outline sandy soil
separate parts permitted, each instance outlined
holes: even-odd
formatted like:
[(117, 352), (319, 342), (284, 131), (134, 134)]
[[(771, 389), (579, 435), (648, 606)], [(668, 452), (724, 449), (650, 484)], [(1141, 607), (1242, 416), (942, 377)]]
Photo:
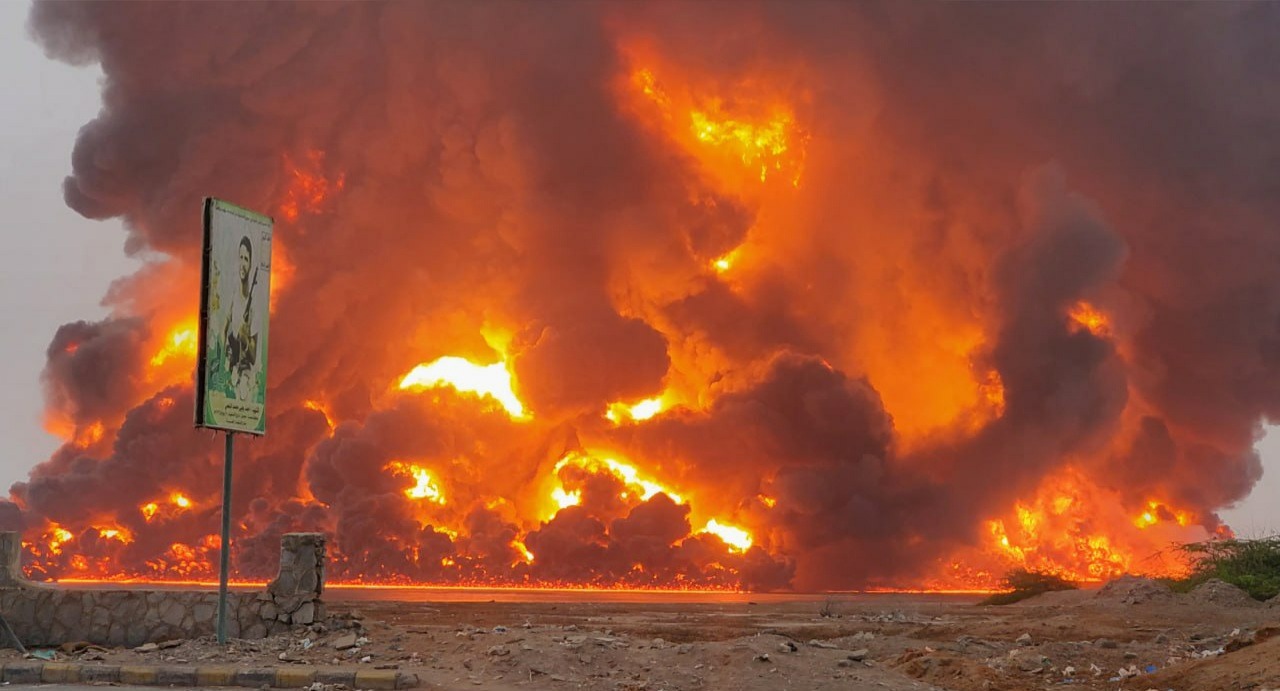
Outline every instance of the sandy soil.
[(1101, 590), (1052, 593), (1007, 607), (975, 606), (975, 597), (900, 595), (822, 597), (734, 602), (581, 602), (570, 592), (559, 602), (332, 602), (329, 622), (263, 641), (236, 641), (222, 651), (209, 640), (182, 641), (150, 651), (85, 649), (60, 655), (60, 659), (142, 664), (236, 663), (250, 665), (313, 664), (399, 668), (417, 673), (427, 687), (454, 689), (744, 689), (905, 689), (1007, 690), (1060, 688), (1162, 690), (1280, 689), (1280, 603), (1256, 603), (1226, 584), (1179, 596), (1149, 582), (1133, 579), (1111, 584)]

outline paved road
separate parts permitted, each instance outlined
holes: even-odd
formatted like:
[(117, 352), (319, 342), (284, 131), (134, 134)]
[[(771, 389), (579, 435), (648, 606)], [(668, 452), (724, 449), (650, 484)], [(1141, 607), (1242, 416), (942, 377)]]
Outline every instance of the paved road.
[[(102, 685), (80, 685), (58, 684), (48, 684), (30, 685), (26, 686), (15, 684), (5, 684), (8, 686), (21, 686), (22, 688), (41, 689), (45, 689), (51, 691), (102, 691), (106, 688), (110, 688), (113, 691), (156, 691), (157, 687), (153, 686), (148, 687), (112, 685), (108, 686)], [(199, 689), (202, 687), (184, 687), (184, 689)], [(212, 691), (212, 687), (203, 687)]]

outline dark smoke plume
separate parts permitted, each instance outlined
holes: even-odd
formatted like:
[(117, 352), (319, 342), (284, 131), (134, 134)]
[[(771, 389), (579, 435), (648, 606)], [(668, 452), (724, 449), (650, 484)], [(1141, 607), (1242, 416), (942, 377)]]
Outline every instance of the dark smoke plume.
[[(1192, 5), (805, 3), (165, 3), (35, 3), (29, 28), (52, 59), (103, 66), (103, 111), (77, 137), (65, 202), (87, 218), (123, 218), (126, 251), (148, 258), (147, 268), (112, 289), (106, 321), (68, 323), (53, 336), (44, 373), (50, 422), (69, 439), (0, 505), (0, 521), (43, 545), (55, 523), (107, 574), (209, 573), (219, 494), (215, 437), (189, 428), (192, 391), (181, 366), (153, 364), (166, 333), (194, 311), (202, 197), (215, 196), (276, 215), (277, 283), (273, 301), (268, 437), (245, 444), (235, 486), (236, 566), (244, 576), (269, 574), (279, 533), (304, 529), (331, 534), (336, 577), (393, 581), (837, 588), (922, 583), (955, 555), (987, 553), (987, 522), (1064, 477), (1084, 478), (1130, 518), (1155, 503), (1200, 533), (1224, 530), (1215, 512), (1245, 497), (1262, 472), (1253, 447), (1263, 421), (1280, 418), (1280, 158), (1280, 70), (1280, 7), (1272, 4)], [(785, 161), (766, 177), (747, 155), (717, 153), (689, 127), (685, 104), (743, 123), (785, 106), (793, 120)], [(493, 402), (446, 388), (399, 392), (396, 384), (414, 366), (449, 354), (487, 365), (506, 357), (528, 418), (516, 421)], [(558, 463), (575, 454), (618, 453), (668, 488), (645, 497), (601, 466)], [(602, 418), (609, 404), (657, 396), (679, 390), (680, 402), (647, 421), (615, 425)], [(755, 544), (737, 552), (700, 529), (712, 515), (751, 529)], [(40, 575), (74, 574), (73, 551), (31, 550)], [(1135, 549), (1155, 544), (1128, 521), (1089, 524)], [(404, 463), (428, 469), (444, 501), (405, 499), (416, 481)], [(550, 481), (580, 494), (577, 505), (547, 510)], [(1106, 316), (1104, 327), (1071, 316), (1084, 304)], [(100, 537), (107, 525), (130, 531), (128, 544)], [(635, 87), (638, 69), (656, 75), (645, 93)]]

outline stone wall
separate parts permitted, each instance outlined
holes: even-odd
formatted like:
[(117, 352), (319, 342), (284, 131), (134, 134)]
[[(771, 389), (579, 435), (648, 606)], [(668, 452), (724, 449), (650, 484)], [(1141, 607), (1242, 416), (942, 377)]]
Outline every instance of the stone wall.
[[(20, 534), (0, 531), (0, 611), (25, 646), (55, 645), (72, 641), (84, 641), (102, 645), (131, 647), (150, 642), (215, 634), (218, 592), (184, 590), (96, 589), (65, 588), (27, 581), (22, 575)], [(307, 625), (324, 618), (323, 592), (325, 540), (321, 534), (299, 533), (283, 535), (279, 575), (262, 592), (229, 592), (228, 597), (228, 636), (240, 638), (260, 638), (288, 630), (295, 625)]]

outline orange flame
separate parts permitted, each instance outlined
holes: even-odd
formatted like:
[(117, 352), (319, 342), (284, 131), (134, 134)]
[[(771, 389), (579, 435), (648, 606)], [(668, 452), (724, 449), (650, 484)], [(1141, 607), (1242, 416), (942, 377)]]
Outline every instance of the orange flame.
[[(568, 491), (560, 482), (560, 470), (571, 465), (596, 473), (609, 473), (622, 482), (624, 486), (619, 495), (624, 500), (645, 501), (662, 492), (676, 504), (684, 504), (688, 501), (683, 495), (645, 473), (633, 465), (603, 454), (576, 451), (568, 453), (557, 462), (553, 470), (554, 485), (549, 493), (551, 509), (548, 518), (554, 516), (559, 510), (580, 504), (583, 499), (579, 490)], [(713, 517), (697, 533), (714, 535), (724, 542), (729, 552), (734, 553), (746, 552), (755, 541), (747, 530)], [(772, 498), (762, 497), (762, 501), (770, 507), (777, 503)]]
[(714, 518), (709, 520), (701, 532), (715, 535), (725, 543), (731, 552), (744, 552), (752, 546), (753, 538), (747, 531), (738, 527), (720, 523)]
[(55, 524), (51, 524), (50, 530), (45, 534), (45, 538), (48, 550), (52, 554), (57, 555), (62, 553), (62, 546), (67, 542), (73, 539), (74, 535), (69, 531)]
[(745, 94), (736, 92), (733, 109), (719, 98), (695, 98), (671, 93), (659, 83), (652, 70), (641, 67), (632, 73), (631, 80), (634, 89), (656, 106), (667, 121), (675, 123), (684, 122), (684, 131), (669, 132), (674, 138), (686, 140), (691, 148), (705, 150), (704, 163), (713, 165), (719, 160), (733, 160), (754, 173), (763, 184), (772, 174), (784, 174), (793, 187), (799, 186), (808, 136), (798, 125), (791, 107), (779, 102), (752, 102)]
[[(642, 476), (639, 470), (634, 466), (609, 457), (599, 457), (585, 453), (571, 452), (559, 460), (554, 468), (556, 474), (566, 465), (573, 464), (595, 472), (608, 472), (621, 479), (626, 487), (621, 496), (625, 499), (636, 496), (642, 501), (647, 500), (659, 492), (664, 493), (674, 502), (678, 504), (685, 503), (681, 495), (652, 479)], [(559, 486), (560, 494), (556, 495), (553, 490), (553, 497), (573, 497)]]
[(504, 361), (485, 366), (478, 365), (460, 357), (446, 356), (429, 363), (416, 366), (402, 378), (399, 384), (399, 389), (421, 389), (442, 386), (449, 386), (460, 392), (472, 393), (495, 400), (513, 419), (523, 419), (525, 415), (524, 406), (513, 391), (511, 374)]
[(535, 556), (521, 540), (513, 540), (512, 545), (523, 557), (526, 563), (533, 563), (535, 560)]
[(197, 333), (195, 319), (182, 322), (173, 328), (162, 343), (162, 348), (150, 359), (150, 364), (155, 367), (163, 365), (171, 359), (179, 358), (185, 361), (194, 359), (196, 355), (197, 343)]
[(428, 470), (415, 464), (411, 464), (398, 461), (393, 461), (384, 467), (397, 476), (411, 477), (414, 481), (414, 485), (405, 489), (404, 494), (411, 499), (424, 499), (443, 506), (446, 501), (437, 483)]
[(662, 397), (645, 399), (633, 404), (628, 404), (620, 402), (610, 404), (607, 408), (605, 415), (608, 420), (617, 424), (627, 421), (637, 422), (652, 418), (664, 409), (665, 405)]
[(104, 539), (108, 539), (118, 541), (122, 543), (131, 543), (134, 539), (132, 533), (124, 528), (116, 527), (110, 528), (102, 528), (98, 529), (99, 536)]
[[(1185, 572), (1186, 564), (1173, 557), (1166, 559), (1163, 554), (1168, 543), (1177, 539), (1184, 542), (1202, 538), (1191, 525), (1188, 513), (1171, 510), (1158, 501), (1147, 501), (1147, 509), (1134, 518), (1127, 519), (1117, 499), (1098, 488), (1076, 470), (1069, 469), (1047, 479), (1032, 499), (1015, 503), (1011, 518), (991, 519), (986, 524), (990, 549), (1005, 565), (993, 567), (996, 574), (1013, 567), (1055, 574), (1081, 582), (1099, 581), (1126, 573), (1143, 573), (1159, 576), (1176, 576)], [(1146, 536), (1146, 531), (1165, 521), (1175, 532), (1157, 536)], [(965, 561), (980, 562), (976, 557)]]
[(1158, 524), (1163, 521), (1172, 521), (1179, 526), (1189, 526), (1192, 517), (1186, 512), (1171, 509), (1161, 502), (1154, 500), (1148, 500), (1146, 509), (1134, 519), (1134, 525), (1139, 528), (1144, 529)]
[(158, 516), (166, 519), (193, 507), (194, 503), (190, 498), (180, 491), (174, 491), (169, 494), (166, 502), (162, 504), (156, 501), (148, 502), (140, 506), (139, 510), (143, 517), (145, 522), (149, 523)]

